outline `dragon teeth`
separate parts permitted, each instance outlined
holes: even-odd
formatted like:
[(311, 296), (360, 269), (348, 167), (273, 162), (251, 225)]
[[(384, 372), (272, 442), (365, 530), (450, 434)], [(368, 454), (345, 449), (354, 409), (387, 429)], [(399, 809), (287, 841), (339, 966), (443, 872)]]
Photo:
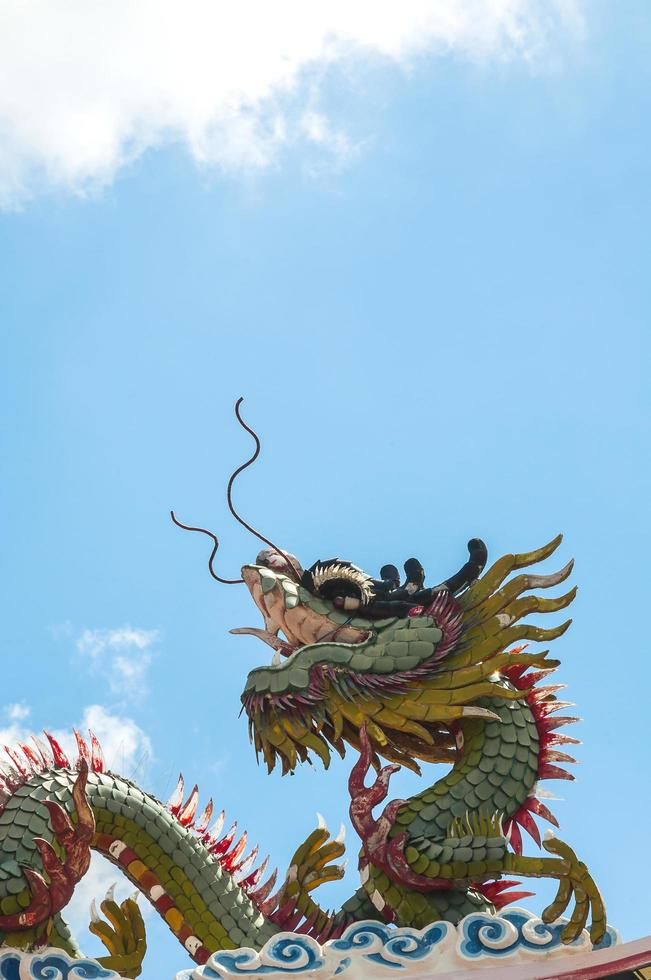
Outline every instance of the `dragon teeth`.
[(280, 653), (277, 651), (275, 651), (271, 663), (272, 667), (277, 667), (281, 665), (282, 661)]

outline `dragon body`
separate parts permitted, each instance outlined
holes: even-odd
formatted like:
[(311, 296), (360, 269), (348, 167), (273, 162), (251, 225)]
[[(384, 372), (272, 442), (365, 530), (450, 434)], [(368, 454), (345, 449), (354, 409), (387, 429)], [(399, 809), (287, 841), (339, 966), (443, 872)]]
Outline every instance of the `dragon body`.
[[(589, 921), (594, 943), (606, 929), (604, 905), (589, 872), (570, 847), (551, 835), (541, 842), (537, 818), (558, 824), (540, 798), (539, 783), (547, 778), (572, 778), (559, 764), (573, 762), (564, 750), (574, 739), (558, 730), (576, 719), (558, 713), (565, 705), (545, 679), (559, 664), (526, 645), (557, 639), (570, 623), (550, 628), (522, 623), (525, 615), (558, 612), (573, 601), (574, 589), (555, 599), (537, 594), (566, 580), (573, 565), (551, 575), (533, 575), (530, 566), (552, 555), (561, 538), (536, 551), (503, 557), (456, 597), (445, 588), (429, 591), (426, 604), (398, 605), (399, 615), (381, 616), (325, 587), (323, 568), (306, 579), (295, 558), (272, 547), (241, 571), (265, 625), (233, 631), (256, 634), (273, 648), (273, 662), (249, 673), (242, 697), (255, 750), (270, 771), (279, 765), (284, 773), (315, 756), (328, 767), (331, 751), (357, 753), (349, 778), (351, 820), (360, 837), (359, 886), (337, 912), (325, 911), (312, 896), (319, 883), (343, 877), (343, 840), (320, 825), (296, 851), (284, 881), (263, 880), (266, 863), (254, 869), (258, 849), (246, 854), (246, 836), (223, 830), (223, 815), (214, 824), (211, 801), (199, 817), (196, 786), (185, 799), (183, 779), (167, 806), (104, 767), (98, 743), (78, 737), (79, 757), (72, 765), (53, 738), (9, 751), (12, 765), (3, 771), (0, 823), (0, 925), (6, 945), (28, 946), (46, 940), (76, 949), (60, 915), (94, 848), (112, 861), (154, 905), (195, 961), (202, 964), (215, 949), (262, 945), (278, 930), (295, 929), (325, 939), (338, 935), (352, 921), (371, 918), (419, 928), (440, 919), (456, 922), (471, 911), (493, 911), (529, 892), (513, 891), (513, 877), (555, 877), (559, 894), (542, 916), (550, 922), (574, 902), (563, 940), (572, 941)], [(127, 976), (138, 976), (145, 940), (132, 902), (118, 908), (110, 897), (102, 905), (111, 925), (94, 916), (92, 928), (108, 945), (106, 963)], [(419, 762), (447, 764), (449, 772), (407, 800), (387, 800), (391, 775), (402, 765), (419, 773)], [(363, 574), (339, 565), (337, 573), (365, 599)], [(531, 858), (522, 855), (522, 829), (548, 852)]]

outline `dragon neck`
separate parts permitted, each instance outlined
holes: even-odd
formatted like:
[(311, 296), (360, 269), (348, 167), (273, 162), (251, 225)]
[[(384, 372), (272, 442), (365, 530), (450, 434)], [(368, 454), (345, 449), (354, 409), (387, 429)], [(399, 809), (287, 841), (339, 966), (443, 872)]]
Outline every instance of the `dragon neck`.
[(540, 739), (535, 717), (526, 700), (509, 702), (496, 699), (485, 699), (479, 703), (494, 712), (500, 720), (467, 720), (462, 724), (463, 754), (447, 775), (420, 793), (410, 798), (398, 812), (395, 832), (406, 832), (410, 839), (421, 837), (436, 839), (445, 835), (453, 818), (479, 812), (486, 815), (499, 814), (506, 823), (516, 815), (533, 792), (538, 777), (540, 750)]

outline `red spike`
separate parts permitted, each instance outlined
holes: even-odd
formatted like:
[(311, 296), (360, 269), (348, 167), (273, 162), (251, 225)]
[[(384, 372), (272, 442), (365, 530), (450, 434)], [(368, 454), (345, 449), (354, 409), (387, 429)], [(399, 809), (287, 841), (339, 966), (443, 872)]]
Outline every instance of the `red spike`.
[(220, 862), (223, 869), (232, 873), (235, 870), (237, 862), (243, 853), (247, 842), (247, 832), (245, 831), (230, 852), (222, 857)]
[(559, 828), (559, 824), (553, 813), (549, 810), (547, 806), (538, 799), (534, 797), (531, 797), (526, 800), (524, 805), (531, 811), (544, 819), (553, 825)]
[(197, 809), (198, 803), (198, 786), (195, 785), (189, 796), (187, 801), (178, 812), (177, 817), (178, 820), (181, 825), (187, 827), (191, 825)]
[(318, 908), (313, 910), (309, 917), (300, 925), (296, 931), (301, 934), (310, 934), (314, 926), (319, 914)]
[(41, 758), (45, 769), (50, 769), (53, 765), (53, 760), (52, 755), (48, 748), (42, 740), (33, 734), (32, 739)]
[(553, 732), (548, 732), (543, 735), (541, 742), (546, 746), (557, 745), (578, 745), (582, 744), (581, 740), (565, 734), (561, 734)]
[(569, 764), (578, 764), (576, 759), (570, 755), (566, 753), (546, 748), (544, 751), (545, 760), (553, 762), (561, 762)]
[(183, 775), (179, 774), (177, 785), (172, 795), (166, 805), (168, 810), (175, 816), (177, 816), (184, 799), (184, 782)]
[(497, 898), (493, 903), (498, 911), (505, 907), (505, 906), (521, 900), (525, 898), (534, 896), (536, 893), (525, 891), (518, 891), (510, 893), (505, 893)]
[(17, 770), (22, 779), (27, 779), (31, 773), (19, 756), (17, 752), (5, 745), (4, 749), (7, 755)]
[(85, 761), (89, 768), (91, 768), (91, 761), (89, 749), (85, 741), (79, 732), (75, 728), (73, 731), (77, 744), (78, 752), (78, 756), (76, 764), (76, 768), (80, 768), (82, 760)]
[(581, 718), (576, 716), (559, 716), (555, 717), (541, 718), (538, 722), (538, 731), (549, 732), (561, 727), (581, 721)]
[(237, 827), (237, 822), (234, 822), (222, 839), (218, 841), (209, 848), (211, 854), (219, 858), (226, 853), (233, 841)]
[(256, 859), (259, 851), (259, 847), (257, 844), (233, 869), (232, 873), (241, 876), (245, 874), (246, 870), (252, 866)]
[(211, 828), (204, 834), (203, 839), (206, 846), (210, 849), (216, 841), (223, 827), (225, 815), (225, 811), (222, 810)]
[(10, 792), (12, 793), (23, 785), (23, 780), (19, 773), (9, 766), (3, 766), (1, 770), (2, 776)]
[(538, 775), (540, 779), (560, 779), (573, 781), (576, 778), (571, 774), (560, 768), (543, 761), (539, 768)]
[(519, 880), (500, 879), (499, 880), (482, 883), (476, 887), (487, 897), (497, 895), (503, 891), (521, 884)]
[(554, 685), (546, 685), (538, 687), (531, 691), (529, 696), (530, 700), (539, 701), (544, 700), (554, 695), (559, 691), (567, 688), (567, 684), (558, 684)]
[(539, 829), (533, 818), (531, 816), (528, 810), (521, 808), (516, 818), (518, 823), (523, 827), (540, 848), (541, 844), (541, 839)]
[(518, 826), (516, 822), (512, 820), (508, 834), (512, 848), (516, 854), (521, 855), (522, 853), (523, 847), (521, 834)]
[(20, 743), (20, 747), (23, 753), (28, 760), (34, 772), (41, 772), (43, 769), (43, 764), (38, 754), (27, 744)]
[(558, 668), (554, 666), (527, 673), (528, 674), (521, 679), (524, 683), (525, 687), (533, 688), (540, 680), (555, 672)]
[(518, 682), (527, 668), (527, 665), (517, 664), (513, 664), (503, 668), (502, 672), (515, 684)]
[(535, 709), (538, 713), (540, 717), (546, 717), (556, 712), (560, 709), (573, 706), (573, 702), (561, 701), (554, 699), (538, 701), (535, 705)]
[(267, 899), (274, 887), (277, 879), (277, 869), (274, 870), (269, 879), (261, 886), (257, 890), (250, 893), (249, 897), (258, 907), (267, 900)]
[(198, 820), (195, 827), (197, 834), (202, 835), (204, 834), (212, 817), (213, 809), (213, 802), (211, 798)]
[(89, 734), (91, 746), (91, 755), (90, 766), (91, 770), (97, 773), (102, 773), (105, 769), (103, 750), (99, 741), (93, 732), (89, 730)]
[(250, 890), (255, 888), (265, 872), (270, 858), (267, 856), (258, 868), (249, 873), (249, 875), (240, 882), (241, 887), (247, 892)]

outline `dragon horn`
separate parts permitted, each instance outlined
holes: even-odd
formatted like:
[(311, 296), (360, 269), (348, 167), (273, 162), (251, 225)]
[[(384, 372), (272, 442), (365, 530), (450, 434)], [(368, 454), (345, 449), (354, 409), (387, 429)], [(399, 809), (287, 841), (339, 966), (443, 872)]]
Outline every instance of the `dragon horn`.
[(472, 584), (481, 574), (486, 564), (488, 555), (487, 548), (484, 542), (478, 538), (473, 538), (468, 543), (469, 559), (458, 572), (443, 582), (438, 588), (444, 588), (453, 595), (455, 595)]

